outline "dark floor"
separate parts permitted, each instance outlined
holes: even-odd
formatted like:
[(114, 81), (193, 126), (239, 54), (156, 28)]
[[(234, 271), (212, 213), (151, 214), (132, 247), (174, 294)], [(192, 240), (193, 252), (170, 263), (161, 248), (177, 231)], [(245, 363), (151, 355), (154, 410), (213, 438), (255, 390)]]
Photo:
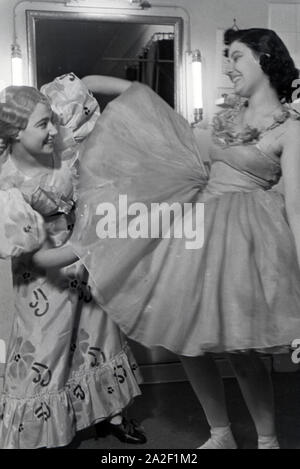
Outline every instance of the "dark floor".
[[(66, 449), (76, 448), (83, 449), (195, 449), (207, 439), (209, 432), (204, 415), (188, 382), (179, 383), (144, 385), (142, 389), (144, 394), (136, 400), (129, 411), (129, 416), (138, 419), (144, 427), (149, 441), (145, 444), (137, 446), (123, 444), (111, 435), (95, 440), (93, 428), (80, 432), (72, 443)], [(300, 449), (300, 372), (294, 373), (273, 373), (276, 404), (276, 416), (279, 438), (282, 449)], [(232, 378), (224, 379), (229, 410), (233, 431), (240, 449), (256, 449), (256, 436), (254, 427), (243, 400), (236, 380)]]

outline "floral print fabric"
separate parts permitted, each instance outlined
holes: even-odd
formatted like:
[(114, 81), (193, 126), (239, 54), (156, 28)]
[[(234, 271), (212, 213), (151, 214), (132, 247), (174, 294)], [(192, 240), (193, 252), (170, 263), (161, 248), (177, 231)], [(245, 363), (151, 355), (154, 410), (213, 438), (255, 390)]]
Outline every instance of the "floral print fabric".
[[(12, 261), (15, 302), (13, 328), (8, 350), (4, 387), (0, 402), (0, 448), (31, 448), (64, 446), (71, 441), (76, 431), (121, 412), (140, 392), (138, 384), (139, 376), (136, 363), (120, 330), (95, 303), (91, 294), (87, 272), (79, 262), (55, 272), (44, 272), (34, 266), (28, 253)], [(75, 152), (73, 158), (62, 162), (58, 159), (54, 170), (35, 178), (28, 177), (18, 171), (9, 157), (3, 166), (0, 176), (0, 188), (13, 191), (17, 185), (31, 205), (43, 215), (46, 229), (53, 247), (63, 245), (70, 236), (75, 222), (74, 211), (76, 199)], [(23, 229), (24, 220), (15, 219), (15, 225)], [(13, 232), (14, 227), (8, 224), (5, 229)]]

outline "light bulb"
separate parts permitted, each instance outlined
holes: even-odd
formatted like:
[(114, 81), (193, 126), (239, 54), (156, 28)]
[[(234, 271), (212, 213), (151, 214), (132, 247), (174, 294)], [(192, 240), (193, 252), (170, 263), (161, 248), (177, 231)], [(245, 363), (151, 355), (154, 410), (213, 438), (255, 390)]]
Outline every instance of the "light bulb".
[(12, 83), (14, 86), (18, 86), (23, 85), (23, 64), (21, 50), (19, 45), (15, 43), (11, 46), (11, 50), (12, 72)]
[(202, 77), (202, 64), (200, 50), (195, 50), (192, 56), (192, 66), (193, 88), (193, 103), (195, 118), (197, 121), (202, 119), (203, 103)]

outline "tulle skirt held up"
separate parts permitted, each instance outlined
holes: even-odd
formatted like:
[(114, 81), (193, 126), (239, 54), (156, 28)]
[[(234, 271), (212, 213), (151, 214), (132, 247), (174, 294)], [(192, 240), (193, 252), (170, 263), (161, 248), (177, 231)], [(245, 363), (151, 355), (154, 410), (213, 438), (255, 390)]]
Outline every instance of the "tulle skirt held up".
[[(244, 350), (278, 351), (300, 336), (300, 277), (293, 236), (287, 223), (282, 196), (274, 191), (255, 190), (246, 192), (229, 192), (209, 198), (206, 193), (207, 175), (189, 124), (147, 87), (135, 83), (125, 94), (111, 103), (101, 116), (82, 153), (78, 220), (72, 239), (73, 247), (89, 271), (93, 282), (93, 294), (97, 301), (129, 337), (147, 346), (160, 345), (180, 355), (195, 356), (207, 352), (218, 352)], [(204, 243), (202, 247), (187, 249), (187, 237), (110, 238), (100, 239), (97, 228), (100, 217), (99, 204), (108, 203), (115, 207), (117, 233), (126, 215), (126, 209), (119, 204), (121, 194), (127, 197), (127, 207), (136, 202), (143, 203), (150, 211), (151, 203), (167, 203), (192, 204), (190, 214), (195, 215), (196, 203), (204, 203)], [(149, 212), (139, 213), (139, 222), (150, 221)], [(128, 216), (130, 222), (135, 216)]]

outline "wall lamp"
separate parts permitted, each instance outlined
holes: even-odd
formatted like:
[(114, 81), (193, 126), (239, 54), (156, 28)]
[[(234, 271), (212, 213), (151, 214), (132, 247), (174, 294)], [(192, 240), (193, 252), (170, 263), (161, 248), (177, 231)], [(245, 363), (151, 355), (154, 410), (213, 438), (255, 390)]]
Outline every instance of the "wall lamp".
[(16, 9), (21, 2), (22, 4), (22, 0), (19, 0), (15, 5), (13, 9), (13, 42), (11, 46), (11, 59), (12, 81), (12, 85), (19, 86), (24, 84), (23, 77), (23, 64), (21, 47), (18, 43), (16, 28)]
[(203, 119), (203, 98), (202, 67), (202, 62), (201, 55), (200, 51), (197, 49), (192, 52), (192, 69), (193, 91), (193, 98), (194, 118), (194, 122), (197, 123)]
[(12, 77), (12, 85), (17, 86), (23, 85), (23, 63), (21, 49), (18, 43), (14, 41), (14, 42), (11, 46), (11, 55)]

